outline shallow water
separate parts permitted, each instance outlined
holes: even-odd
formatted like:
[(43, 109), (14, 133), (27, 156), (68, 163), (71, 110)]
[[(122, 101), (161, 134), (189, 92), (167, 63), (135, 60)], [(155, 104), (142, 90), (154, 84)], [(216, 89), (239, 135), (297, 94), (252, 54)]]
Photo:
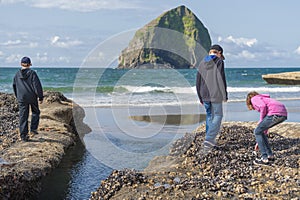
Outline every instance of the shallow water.
[(100, 181), (106, 178), (110, 173), (112, 169), (102, 164), (96, 159), (86, 150), (84, 145), (79, 140), (76, 145), (67, 150), (66, 154), (57, 168), (52, 171), (48, 176), (42, 179), (42, 190), (38, 199), (42, 200), (65, 199), (88, 199), (90, 195), (91, 191), (95, 191), (100, 185)]
[[(96, 190), (99, 187), (101, 180), (105, 179), (114, 169), (133, 168), (141, 170), (146, 167), (151, 159), (155, 156), (168, 154), (170, 144), (187, 132), (194, 130), (199, 125), (199, 119), (187, 125), (178, 126), (178, 123), (168, 123), (164, 124), (152, 122), (132, 120), (129, 115), (120, 114), (124, 112), (128, 113), (128, 109), (118, 108), (114, 110), (106, 108), (86, 108), (85, 111), (87, 115), (85, 119), (93, 131), (84, 137), (85, 146), (79, 142), (76, 146), (70, 148), (67, 152), (59, 166), (48, 176), (43, 179), (43, 189), (39, 199), (88, 199), (91, 192)], [(138, 114), (141, 116), (149, 111), (146, 107), (145, 108), (131, 109), (130, 113), (135, 116)], [(172, 114), (174, 120), (178, 122), (179, 115)], [(160, 112), (155, 109), (150, 112), (158, 114)], [(177, 109), (172, 109), (174, 114)], [(93, 119), (94, 114), (98, 117)], [(126, 126), (126, 129), (121, 128)]]

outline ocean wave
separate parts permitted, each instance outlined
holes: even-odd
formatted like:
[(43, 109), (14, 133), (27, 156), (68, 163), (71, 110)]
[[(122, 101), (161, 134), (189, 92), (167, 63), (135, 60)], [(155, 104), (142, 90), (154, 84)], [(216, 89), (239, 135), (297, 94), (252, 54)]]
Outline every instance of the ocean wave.
[(125, 87), (119, 86), (121, 87), (108, 86), (90, 87), (87, 86), (83, 87), (79, 87), (67, 86), (65, 87), (44, 87), (44, 90), (58, 91), (64, 93), (84, 93), (88, 92), (105, 93), (114, 93), (112, 92), (120, 93), (124, 93), (129, 92)]
[[(88, 87), (74, 87), (70, 86), (64, 87), (46, 87), (43, 89), (48, 90), (59, 91), (63, 93), (74, 93), (72, 92), (78, 93), (91, 92), (103, 94), (109, 94), (128, 93), (132, 94), (155, 93), (162, 93), (185, 94), (196, 94), (196, 86), (186, 87), (169, 87), (147, 86), (129, 86), (123, 85), (125, 86), (108, 86)], [(233, 94), (236, 93), (244, 93), (246, 94), (251, 91), (256, 91), (260, 93), (295, 93), (300, 92), (300, 86), (283, 86), (281, 87), (228, 87), (227, 90), (228, 92)]]
[[(139, 93), (159, 92), (168, 93), (183, 94), (187, 93), (188, 94), (192, 93), (196, 93), (196, 86), (186, 87), (162, 87), (142, 86), (141, 87), (135, 86), (122, 86), (128, 90), (128, 92)], [(274, 93), (279, 93), (296, 92), (300, 92), (300, 87), (298, 86), (283, 86), (281, 87), (228, 87), (227, 90), (230, 93), (247, 93), (251, 91), (256, 91), (260, 93), (264, 92), (269, 93), (267, 92)]]

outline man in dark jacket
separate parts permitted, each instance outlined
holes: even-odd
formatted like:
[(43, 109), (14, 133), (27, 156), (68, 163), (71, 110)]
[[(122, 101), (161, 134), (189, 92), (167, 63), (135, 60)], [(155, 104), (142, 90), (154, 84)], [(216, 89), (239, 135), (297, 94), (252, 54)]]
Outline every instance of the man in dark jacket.
[(28, 129), (29, 106), (31, 107), (32, 115), (31, 119), (30, 130), (32, 134), (38, 134), (37, 130), (39, 125), (40, 113), (38, 102), (43, 103), (43, 91), (41, 83), (35, 71), (30, 69), (31, 64), (32, 66), (30, 58), (24, 56), (21, 61), (21, 65), (22, 67), (16, 74), (13, 81), (13, 89), (19, 105), (19, 127), (21, 140), (25, 141), (29, 141)]
[(216, 138), (218, 133), (220, 129), (223, 113), (222, 102), (227, 101), (228, 97), (227, 92), (227, 87), (224, 69), (224, 61), (223, 50), (221, 46), (217, 45), (214, 45), (210, 48), (209, 55), (204, 58), (201, 62), (198, 69), (196, 84), (197, 93), (201, 104), (204, 105), (206, 112), (206, 134), (204, 144), (203, 142), (204, 151), (207, 152), (213, 148), (216, 144)]

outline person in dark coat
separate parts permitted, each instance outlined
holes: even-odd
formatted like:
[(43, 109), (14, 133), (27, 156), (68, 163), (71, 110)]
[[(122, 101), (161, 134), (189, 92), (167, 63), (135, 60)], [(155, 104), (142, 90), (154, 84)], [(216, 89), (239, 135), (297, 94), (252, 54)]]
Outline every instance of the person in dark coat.
[(203, 143), (203, 148), (205, 152), (209, 152), (216, 144), (216, 138), (218, 133), (220, 129), (221, 123), (223, 117), (223, 113), (222, 102), (226, 102), (228, 99), (226, 78), (224, 68), (224, 59), (223, 50), (221, 46), (217, 45), (213, 45), (210, 49), (209, 53), (201, 62), (199, 66), (197, 74), (196, 87), (198, 96), (201, 104), (204, 105), (206, 112), (206, 131), (205, 140)]
[(40, 116), (40, 113), (38, 101), (39, 101), (40, 105), (43, 101), (43, 91), (41, 83), (38, 76), (36, 72), (30, 69), (30, 66), (32, 66), (31, 61), (29, 57), (22, 57), (21, 64), (22, 68), (17, 72), (13, 80), (13, 87), (14, 93), (17, 99), (19, 107), (19, 124), (20, 136), (22, 141), (29, 141), (28, 131), (28, 127), (29, 107), (31, 108), (32, 116), (31, 115), (30, 132), (33, 134), (38, 134), (38, 128)]

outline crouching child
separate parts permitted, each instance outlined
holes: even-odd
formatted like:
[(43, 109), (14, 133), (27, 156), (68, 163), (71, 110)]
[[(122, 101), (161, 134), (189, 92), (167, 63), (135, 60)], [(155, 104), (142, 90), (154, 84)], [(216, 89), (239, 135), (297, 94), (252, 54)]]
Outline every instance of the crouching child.
[(255, 138), (257, 143), (257, 145), (261, 154), (261, 158), (254, 161), (254, 164), (261, 165), (269, 165), (275, 158), (269, 143), (267, 135), (268, 133), (268, 129), (280, 123), (281, 123), (287, 119), (287, 110), (285, 106), (280, 102), (276, 100), (271, 98), (268, 94), (260, 94), (254, 91), (247, 94), (246, 103), (249, 110), (255, 110), (260, 112), (260, 119), (258, 124), (254, 131)]

